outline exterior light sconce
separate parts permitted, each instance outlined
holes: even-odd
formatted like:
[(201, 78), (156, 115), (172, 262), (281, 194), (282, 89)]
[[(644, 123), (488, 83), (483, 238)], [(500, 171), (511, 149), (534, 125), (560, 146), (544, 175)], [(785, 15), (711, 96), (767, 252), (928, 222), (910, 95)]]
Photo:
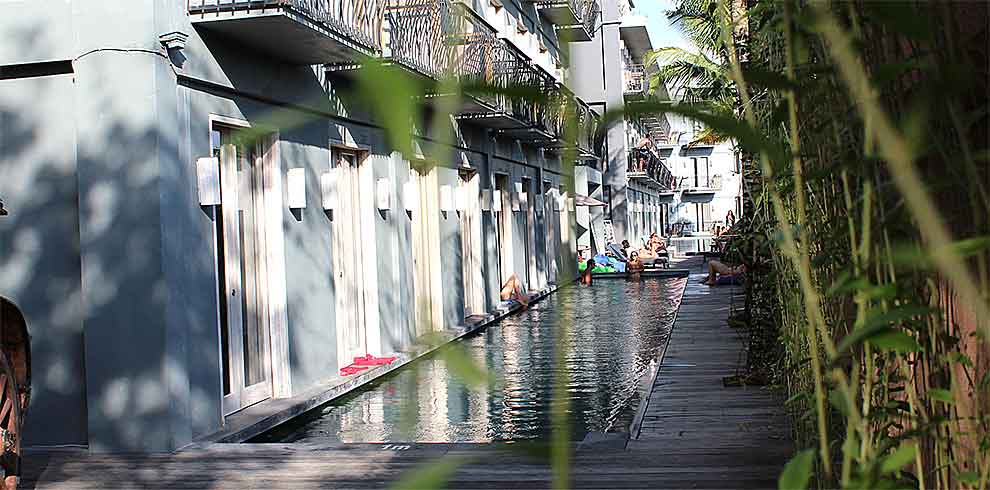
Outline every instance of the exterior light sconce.
[(419, 197), (418, 186), (416, 182), (412, 180), (408, 180), (403, 185), (403, 198), (405, 209), (410, 213), (414, 211), (419, 202)]
[(445, 213), (453, 210), (453, 202), (452, 189), (450, 185), (442, 185), (440, 188), (439, 198), (440, 196), (440, 210)]
[(305, 168), (291, 168), (287, 172), (288, 207), (291, 209), (302, 209), (306, 207)]
[(331, 211), (337, 208), (338, 204), (337, 189), (337, 174), (334, 170), (324, 173), (320, 177), (322, 200), (322, 206), (325, 211)]
[(214, 157), (197, 158), (196, 166), (199, 201), (200, 206), (213, 206), (221, 204), (221, 198), (219, 168), (219, 159)]
[(488, 189), (483, 189), (481, 193), (481, 207), (482, 211), (488, 212), (492, 211), (493, 205), (493, 195), (492, 190)]
[(175, 31), (166, 33), (159, 36), (159, 40), (162, 46), (169, 50), (181, 50), (185, 48), (189, 35), (180, 31)]
[(515, 192), (513, 193), (511, 201), (511, 207), (512, 211), (517, 212), (521, 210), (521, 202), (524, 198), (523, 194), (523, 185), (520, 181), (513, 184)]
[(519, 193), (519, 204), (521, 210), (528, 210), (529, 206), (529, 193), (525, 192)]
[(494, 212), (502, 212), (502, 204), (503, 199), (502, 195), (502, 191), (498, 190), (494, 190), (491, 194), (492, 194), (491, 209)]
[(390, 181), (386, 178), (377, 179), (376, 186), (377, 207), (379, 211), (386, 211), (390, 209), (390, 199), (391, 195), (390, 190)]

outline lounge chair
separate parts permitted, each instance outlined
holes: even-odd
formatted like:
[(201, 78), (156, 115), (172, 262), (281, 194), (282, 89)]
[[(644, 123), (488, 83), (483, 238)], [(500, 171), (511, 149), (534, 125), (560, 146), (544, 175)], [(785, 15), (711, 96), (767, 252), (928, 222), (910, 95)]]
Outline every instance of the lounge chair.
[(620, 261), (624, 262), (628, 261), (628, 259), (622, 250), (618, 245), (614, 243), (610, 243), (606, 248), (613, 253)]

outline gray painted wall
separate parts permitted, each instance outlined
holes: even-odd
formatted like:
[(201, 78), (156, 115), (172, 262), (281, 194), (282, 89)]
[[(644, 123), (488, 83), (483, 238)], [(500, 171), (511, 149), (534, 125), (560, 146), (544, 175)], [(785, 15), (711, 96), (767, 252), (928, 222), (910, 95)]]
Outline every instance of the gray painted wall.
[[(341, 140), (341, 126), (373, 154), (374, 176), (392, 182), (392, 210), (374, 214), (375, 260), (383, 350), (390, 353), (409, 346), (413, 330), (411, 228), (401, 195), (409, 163), (385, 144), (382, 132), (372, 125), (329, 118), (334, 112), (362, 118), (365, 111), (312, 68), (286, 65), (189, 26), (182, 2), (105, 0), (101, 2), (15, 2), (18, 15), (0, 19), (0, 29), (10, 41), (0, 47), (0, 64), (73, 59), (74, 75), (0, 81), (0, 194), (12, 215), (0, 219), (0, 293), (22, 309), (32, 335), (34, 387), (24, 442), (29, 445), (88, 444), (94, 450), (169, 451), (220, 428), (222, 423), (215, 237), (213, 212), (198, 205), (195, 160), (210, 153), (209, 119), (212, 114), (246, 120), (279, 133), (280, 170), (306, 168), (308, 206), (296, 215), (283, 206), (290, 376), (294, 393), (315, 386), (337, 374), (332, 246), (335, 227), (320, 205), (319, 175), (330, 168), (330, 141)], [(547, 178), (560, 185), (559, 164), (509, 140), (493, 145), (482, 129), (461, 128), (484, 187), (491, 189), (491, 171), (509, 172), (512, 183), (527, 175), (537, 185)], [(441, 219), (441, 272), (445, 284), (461, 284), (460, 230), (455, 212)], [(484, 277), (490, 310), (495, 307), (499, 288), (491, 213), (483, 212)], [(192, 34), (177, 67), (161, 54), (157, 35), (176, 30)], [(445, 325), (459, 325), (463, 310), (463, 290), (446, 286), (443, 299)], [(519, 212), (513, 268), (524, 278), (527, 268), (521, 252), (525, 213)], [(540, 217), (536, 250), (541, 273), (546, 270), (544, 219)], [(457, 184), (456, 171), (443, 169), (442, 183)], [(574, 259), (565, 252), (558, 267)], [(272, 102), (292, 102), (293, 108), (280, 107)], [(534, 202), (536, 187), (527, 190)]]

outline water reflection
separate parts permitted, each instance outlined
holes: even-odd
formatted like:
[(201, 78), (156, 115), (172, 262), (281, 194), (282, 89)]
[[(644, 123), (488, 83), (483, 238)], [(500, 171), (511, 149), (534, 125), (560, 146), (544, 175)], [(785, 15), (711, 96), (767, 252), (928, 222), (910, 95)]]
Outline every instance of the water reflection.
[[(568, 287), (522, 314), (504, 320), (499, 324), (460, 342), (472, 357), (494, 374), (496, 381), (492, 386), (469, 388), (452, 375), (442, 359), (434, 355), (416, 362), (354, 394), (324, 406), (290, 424), (258, 437), (256, 442), (336, 441), (349, 442), (468, 442), (513, 441), (547, 437), (551, 431), (550, 410), (554, 381), (560, 369), (566, 374), (572, 439), (579, 440), (589, 431), (625, 431), (641, 398), (641, 377), (666, 343), (684, 279), (645, 279), (639, 282), (600, 280), (592, 287)], [(564, 359), (555, 360), (555, 342), (559, 339), (558, 316), (569, 324), (565, 341), (569, 352)]]

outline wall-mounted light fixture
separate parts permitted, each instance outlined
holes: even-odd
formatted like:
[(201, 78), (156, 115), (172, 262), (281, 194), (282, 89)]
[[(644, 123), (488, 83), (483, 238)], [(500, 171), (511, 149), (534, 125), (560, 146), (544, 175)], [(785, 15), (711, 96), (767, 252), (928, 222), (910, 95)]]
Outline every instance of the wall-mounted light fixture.
[(492, 190), (488, 189), (483, 189), (481, 193), (481, 207), (482, 211), (491, 211), (493, 207), (492, 202)]
[(292, 168), (287, 170), (287, 195), (288, 207), (291, 209), (301, 209), (306, 207), (305, 168)]
[(390, 200), (391, 195), (390, 188), (390, 181), (386, 178), (379, 178), (376, 183), (376, 190), (377, 208), (381, 211), (385, 211), (390, 209)]
[(501, 212), (503, 203), (502, 191), (498, 190), (494, 190), (492, 193), (492, 206), (491, 208), (493, 212)]
[(440, 188), (440, 211), (446, 212), (453, 211), (453, 200), (452, 189), (450, 185), (441, 185)]
[(219, 159), (214, 157), (203, 157), (197, 159), (196, 167), (199, 202), (201, 206), (211, 206), (221, 204), (221, 198), (219, 168)]
[(412, 180), (408, 180), (403, 185), (403, 198), (405, 209), (411, 212), (417, 208), (419, 201), (419, 188), (416, 181)]
[(334, 169), (321, 175), (320, 177), (322, 204), (323, 209), (328, 211), (336, 209), (338, 205), (337, 178), (338, 173)]

